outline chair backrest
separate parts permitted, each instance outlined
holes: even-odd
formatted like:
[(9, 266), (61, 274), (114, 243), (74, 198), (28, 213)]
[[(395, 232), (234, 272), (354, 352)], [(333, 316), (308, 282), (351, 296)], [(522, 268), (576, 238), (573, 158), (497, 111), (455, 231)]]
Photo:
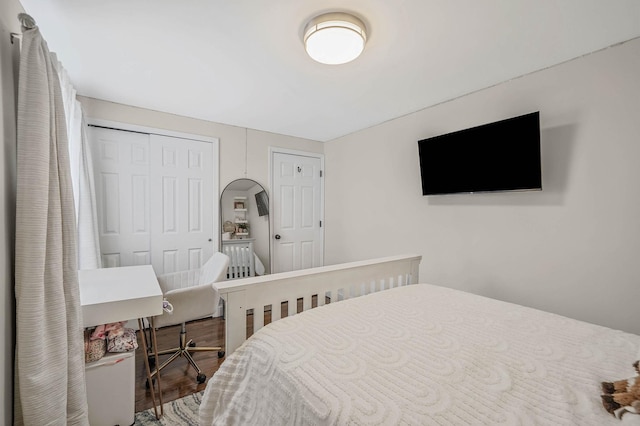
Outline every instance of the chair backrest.
[(182, 323), (212, 315), (216, 312), (220, 297), (218, 291), (212, 284), (217, 281), (225, 280), (229, 261), (229, 257), (222, 253), (217, 252), (196, 272), (200, 275), (197, 280), (179, 279), (183, 277), (190, 276), (192, 271), (183, 271), (178, 273), (168, 274), (158, 277), (159, 281), (166, 281), (173, 284), (170, 290), (166, 290), (168, 286), (163, 286), (163, 297), (172, 304), (174, 308), (171, 314), (165, 313), (155, 317), (155, 326), (160, 327)]
[(200, 285), (210, 284), (215, 282), (222, 281), (226, 279), (228, 265), (230, 260), (228, 256), (220, 252), (215, 252), (212, 256), (202, 267), (199, 282)]

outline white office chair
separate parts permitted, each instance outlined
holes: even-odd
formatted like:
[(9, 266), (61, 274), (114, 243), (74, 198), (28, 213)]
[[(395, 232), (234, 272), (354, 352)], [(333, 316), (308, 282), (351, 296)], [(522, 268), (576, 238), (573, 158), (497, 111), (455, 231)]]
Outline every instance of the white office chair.
[[(197, 373), (197, 383), (204, 383), (206, 377), (193, 359), (191, 352), (202, 351), (218, 351), (218, 358), (222, 358), (225, 354), (221, 347), (197, 347), (191, 339), (187, 341), (186, 332), (186, 322), (210, 316), (216, 312), (220, 299), (218, 291), (213, 283), (225, 280), (229, 262), (229, 257), (222, 253), (217, 252), (199, 269), (159, 275), (158, 280), (164, 297), (173, 307), (173, 312), (170, 314), (166, 312), (159, 316), (154, 317), (154, 326), (158, 328), (171, 325), (181, 324), (179, 347), (166, 350), (158, 351), (158, 356), (173, 354), (150, 374), (152, 378), (160, 371), (176, 359), (184, 356)], [(158, 364), (151, 354), (150, 360)]]

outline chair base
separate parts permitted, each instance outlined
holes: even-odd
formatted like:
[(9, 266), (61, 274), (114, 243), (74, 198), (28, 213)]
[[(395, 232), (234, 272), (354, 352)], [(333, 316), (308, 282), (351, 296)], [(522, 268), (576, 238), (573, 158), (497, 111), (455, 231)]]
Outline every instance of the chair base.
[[(198, 383), (204, 383), (206, 377), (193, 358), (191, 352), (218, 351), (218, 358), (224, 357), (225, 353), (221, 347), (196, 347), (196, 344), (191, 340), (187, 341), (186, 334), (186, 324), (182, 322), (181, 326), (179, 347), (166, 350), (158, 351), (157, 354), (159, 356), (172, 354), (171, 356), (151, 372), (150, 378), (153, 379), (162, 370), (175, 360), (181, 357), (184, 357), (197, 373), (196, 379)], [(150, 361), (157, 363), (153, 354), (148, 354)]]

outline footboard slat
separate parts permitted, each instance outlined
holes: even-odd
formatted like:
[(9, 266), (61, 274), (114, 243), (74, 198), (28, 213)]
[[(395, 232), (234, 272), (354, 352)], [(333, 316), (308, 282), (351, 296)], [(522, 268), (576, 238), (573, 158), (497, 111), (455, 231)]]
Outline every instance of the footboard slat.
[(253, 322), (253, 327), (254, 332), (258, 330), (264, 326), (264, 306), (259, 306), (255, 311), (254, 309)]
[(318, 307), (323, 306), (326, 304), (326, 300), (328, 296), (326, 291), (322, 291), (318, 293), (317, 305)]
[(303, 301), (303, 312), (312, 308), (312, 295), (306, 295), (308, 296), (304, 296)]
[(302, 298), (302, 310), (312, 309), (312, 296), (317, 294), (317, 307), (353, 297), (357, 297), (399, 286), (418, 283), (419, 265), (422, 257), (418, 255), (404, 255), (377, 259), (341, 264), (290, 272), (219, 282), (215, 284), (226, 304), (225, 333), (225, 349), (228, 355), (236, 350), (247, 338), (247, 310), (253, 310), (253, 328), (255, 332), (264, 326), (264, 307), (271, 304), (271, 322), (281, 319), (281, 302), (288, 302), (287, 314), (291, 316), (298, 313), (298, 299)]
[(273, 301), (271, 304), (272, 308), (271, 309), (271, 322), (281, 319), (281, 302), (279, 301)]
[(296, 314), (297, 312), (297, 299), (288, 299), (288, 316), (292, 316)]

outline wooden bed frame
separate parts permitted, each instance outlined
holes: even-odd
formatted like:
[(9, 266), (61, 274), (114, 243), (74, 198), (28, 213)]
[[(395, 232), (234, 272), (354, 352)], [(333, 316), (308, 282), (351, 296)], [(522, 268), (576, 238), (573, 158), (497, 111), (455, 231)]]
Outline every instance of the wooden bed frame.
[(280, 307), (282, 302), (288, 302), (288, 316), (297, 314), (298, 300), (302, 298), (302, 310), (309, 310), (312, 306), (312, 297), (316, 297), (318, 306), (325, 305), (325, 300), (338, 301), (396, 287), (419, 283), (419, 265), (423, 256), (417, 255), (401, 255), (276, 274), (225, 281), (215, 283), (221, 297), (225, 302), (225, 348), (227, 355), (235, 351), (247, 338), (247, 311), (253, 310), (253, 327), (254, 333), (264, 326), (264, 309), (271, 309), (272, 322), (281, 319), (280, 309), (270, 307)]

